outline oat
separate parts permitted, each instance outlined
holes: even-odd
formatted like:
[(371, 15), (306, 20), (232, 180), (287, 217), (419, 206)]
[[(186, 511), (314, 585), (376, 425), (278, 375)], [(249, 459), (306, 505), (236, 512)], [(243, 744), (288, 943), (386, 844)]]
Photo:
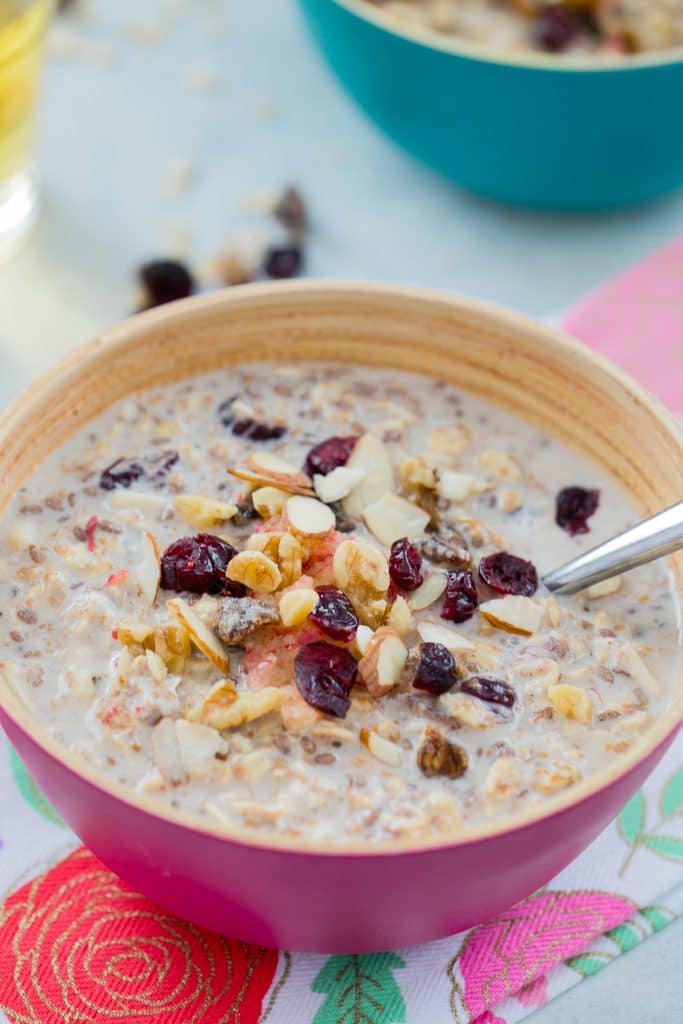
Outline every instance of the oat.
[(513, 457), (508, 453), (491, 448), (486, 448), (479, 454), (479, 462), (483, 469), (491, 475), (505, 480), (516, 481), (522, 479), (522, 473), (519, 465)]

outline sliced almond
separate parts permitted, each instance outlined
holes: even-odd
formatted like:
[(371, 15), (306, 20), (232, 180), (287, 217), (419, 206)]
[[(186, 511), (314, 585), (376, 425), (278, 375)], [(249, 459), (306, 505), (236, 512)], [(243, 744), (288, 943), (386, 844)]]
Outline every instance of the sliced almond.
[(423, 642), (441, 644), (453, 653), (473, 650), (476, 644), (469, 638), (451, 628), (437, 623), (422, 622), (417, 625), (417, 630)]
[(350, 517), (358, 519), (366, 508), (385, 494), (394, 491), (394, 473), (387, 449), (382, 440), (372, 434), (365, 434), (357, 442), (347, 463), (348, 468), (360, 471), (364, 474), (363, 479), (343, 501), (344, 512)]
[(155, 764), (161, 773), (165, 781), (174, 786), (187, 782), (188, 776), (181, 760), (179, 743), (174, 722), (171, 718), (162, 718), (153, 729), (151, 734), (152, 750)]
[(294, 534), (302, 537), (323, 538), (335, 528), (336, 522), (334, 512), (326, 504), (314, 498), (297, 495), (288, 499), (285, 506), (285, 512), (288, 524)]
[(198, 704), (191, 709), (188, 715), (188, 720), (203, 722), (217, 728), (223, 728), (218, 724), (222, 719), (223, 712), (234, 704), (237, 699), (238, 695), (234, 682), (229, 679), (222, 679), (217, 682)]
[(318, 604), (319, 597), (314, 589), (303, 587), (296, 587), (287, 591), (280, 596), (279, 607), (280, 619), (284, 627), (289, 628), (302, 624)]
[(532, 635), (538, 628), (542, 615), (542, 607), (527, 597), (515, 595), (512, 595), (482, 603), (479, 607), (481, 614), (494, 626), (509, 632), (525, 635)]
[(413, 628), (412, 614), (409, 606), (405, 598), (399, 595), (394, 601), (389, 610), (386, 621), (386, 625), (397, 633), (401, 637), (405, 636), (411, 632)]
[(150, 531), (145, 530), (143, 534), (142, 550), (137, 568), (139, 586), (143, 597), (149, 604), (153, 604), (158, 590), (161, 572), (159, 547), (155, 538)]
[(620, 589), (622, 581), (622, 576), (616, 576), (592, 585), (583, 590), (582, 595), (588, 599), (595, 599), (610, 595), (616, 592)]
[(387, 493), (363, 510), (363, 517), (369, 529), (386, 546), (403, 537), (414, 538), (421, 537), (430, 520), (430, 515), (418, 506), (407, 500), (394, 494)]
[(115, 508), (131, 508), (147, 513), (160, 513), (169, 503), (168, 497), (158, 493), (151, 493), (123, 488), (118, 488), (109, 494), (106, 500), (108, 505)]
[(230, 520), (236, 515), (238, 510), (235, 505), (205, 496), (190, 494), (184, 494), (173, 497), (173, 505), (177, 513), (188, 523), (198, 529), (205, 530)]
[(633, 644), (628, 643), (619, 651), (618, 662), (619, 668), (627, 672), (637, 685), (641, 687), (649, 696), (657, 696), (660, 692), (660, 684), (644, 662)]
[(229, 579), (242, 583), (255, 593), (271, 593), (278, 589), (282, 581), (280, 569), (275, 562), (261, 551), (246, 550), (239, 553), (231, 559), (226, 568), (226, 574)]
[(318, 498), (325, 503), (332, 503), (347, 497), (362, 481), (366, 475), (363, 470), (350, 468), (346, 466), (339, 466), (326, 475), (316, 474), (313, 478), (314, 489)]
[(385, 694), (398, 683), (408, 656), (407, 648), (399, 636), (387, 627), (381, 627), (374, 633), (358, 666), (359, 675), (371, 696), (376, 698)]
[(279, 708), (284, 700), (284, 691), (276, 687), (265, 687), (259, 690), (236, 693), (233, 700), (229, 688), (219, 689), (230, 681), (223, 681), (214, 687), (201, 704), (192, 710), (189, 717), (194, 720), (200, 720), (220, 730), (235, 728), (264, 716)]
[(447, 578), (445, 573), (435, 572), (426, 576), (422, 584), (412, 592), (409, 597), (409, 603), (412, 611), (419, 611), (423, 610), (431, 605), (441, 597), (446, 588), (447, 582)]
[(366, 625), (360, 624), (357, 629), (355, 636), (355, 644), (358, 651), (361, 655), (364, 655), (374, 635), (374, 631)]
[(240, 479), (264, 486), (271, 486), (291, 494), (314, 495), (311, 478), (294, 466), (269, 453), (251, 453), (247, 458), (247, 468), (233, 468), (229, 470), (230, 474)]
[(180, 758), (183, 766), (191, 778), (199, 778), (207, 776), (216, 766), (216, 754), (227, 752), (227, 745), (225, 741), (217, 730), (206, 725), (180, 719), (175, 722), (176, 733), (179, 746)]
[(216, 636), (209, 628), (196, 614), (188, 603), (183, 598), (175, 598), (166, 602), (166, 606), (187, 632), (195, 646), (222, 672), (227, 672), (230, 667), (229, 657), (223, 646)]
[(360, 739), (362, 744), (368, 749), (371, 754), (379, 760), (393, 767), (398, 767), (402, 765), (404, 758), (404, 753), (401, 747), (382, 737), (376, 732), (363, 727), (360, 731)]
[(289, 496), (288, 492), (272, 486), (264, 486), (252, 491), (251, 498), (254, 507), (262, 518), (267, 519), (280, 514)]
[(592, 720), (593, 712), (592, 704), (586, 692), (581, 688), (568, 684), (559, 683), (548, 688), (548, 696), (555, 709), (564, 717), (588, 725)]

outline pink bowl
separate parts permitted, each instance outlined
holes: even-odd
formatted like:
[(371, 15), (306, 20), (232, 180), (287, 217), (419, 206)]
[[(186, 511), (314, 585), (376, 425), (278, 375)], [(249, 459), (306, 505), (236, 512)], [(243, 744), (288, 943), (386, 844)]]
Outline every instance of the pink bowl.
[[(213, 824), (123, 788), (64, 749), (36, 723), (7, 681), (0, 679), (0, 722), (46, 796), (88, 847), (123, 879), (180, 917), (253, 943), (318, 952), (363, 952), (406, 946), (453, 933), (495, 915), (552, 878), (600, 833), (663, 756), (681, 723), (682, 680), (671, 707), (633, 749), (601, 775), (548, 802), (543, 811), (491, 825), (453, 842), (399, 841), (371, 846), (304, 844)], [(580, 346), (522, 318), (477, 303), (414, 290), (306, 283), (298, 286), (251, 286), (139, 316), (69, 358), (18, 402), (0, 424), (0, 470), (11, 494), (47, 452), (101, 407), (129, 391), (227, 363), (270, 355), (294, 358), (329, 357), (440, 373), (546, 423), (559, 435), (589, 449), (633, 490), (645, 511), (670, 502), (683, 491), (683, 445), (667, 414), (622, 374)], [(599, 411), (583, 429), (576, 421), (588, 408)], [(27, 435), (43, 439), (26, 446)], [(106, 380), (106, 401), (98, 383)], [(680, 582), (682, 564), (673, 561)]]

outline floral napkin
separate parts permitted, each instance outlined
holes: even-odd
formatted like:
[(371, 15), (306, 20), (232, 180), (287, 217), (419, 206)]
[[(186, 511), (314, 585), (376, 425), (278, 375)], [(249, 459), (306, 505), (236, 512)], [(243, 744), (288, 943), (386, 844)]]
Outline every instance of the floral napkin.
[[(654, 774), (600, 837), (550, 884), (500, 916), (459, 935), (411, 949), (356, 956), (309, 955), (262, 949), (182, 923), (131, 890), (83, 848), (38, 790), (5, 737), (0, 732), (0, 1022), (14, 1024), (93, 1024), (108, 1021), (135, 1024), (294, 1024), (386, 1024), (452, 1020), (460, 1024), (510, 1024), (602, 968), (683, 913), (683, 738), (678, 739)], [(683, 379), (677, 369), (683, 334), (683, 239), (601, 288), (567, 315), (565, 327), (621, 364), (683, 413)]]

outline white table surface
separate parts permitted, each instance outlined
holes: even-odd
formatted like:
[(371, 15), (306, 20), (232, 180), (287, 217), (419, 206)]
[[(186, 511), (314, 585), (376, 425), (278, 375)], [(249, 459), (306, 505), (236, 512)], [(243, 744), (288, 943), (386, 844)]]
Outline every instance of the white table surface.
[[(314, 227), (306, 256), (309, 275), (412, 282), (465, 292), (542, 316), (565, 307), (603, 277), (631, 263), (683, 230), (683, 193), (634, 209), (602, 216), (555, 216), (504, 208), (464, 193), (411, 160), (378, 134), (342, 92), (320, 60), (290, 0), (116, 0), (90, 0), (88, 20), (62, 19), (46, 73), (38, 152), (45, 185), (44, 214), (30, 242), (13, 262), (0, 269), (0, 404), (4, 404), (60, 354), (128, 313), (134, 306), (133, 270), (145, 259), (169, 252), (167, 230), (181, 228), (192, 234), (191, 262), (203, 262), (236, 231), (268, 232), (269, 219), (246, 208), (255, 192), (295, 182), (309, 201)], [(571, 1024), (593, 1020), (613, 1020), (623, 1024), (673, 1024), (680, 1021), (683, 920), (532, 1016), (535, 1024)], [(187, 160), (194, 172), (191, 186), (178, 197), (163, 191), (172, 161)], [(160, 40), (143, 42), (161, 24), (167, 25)]]

